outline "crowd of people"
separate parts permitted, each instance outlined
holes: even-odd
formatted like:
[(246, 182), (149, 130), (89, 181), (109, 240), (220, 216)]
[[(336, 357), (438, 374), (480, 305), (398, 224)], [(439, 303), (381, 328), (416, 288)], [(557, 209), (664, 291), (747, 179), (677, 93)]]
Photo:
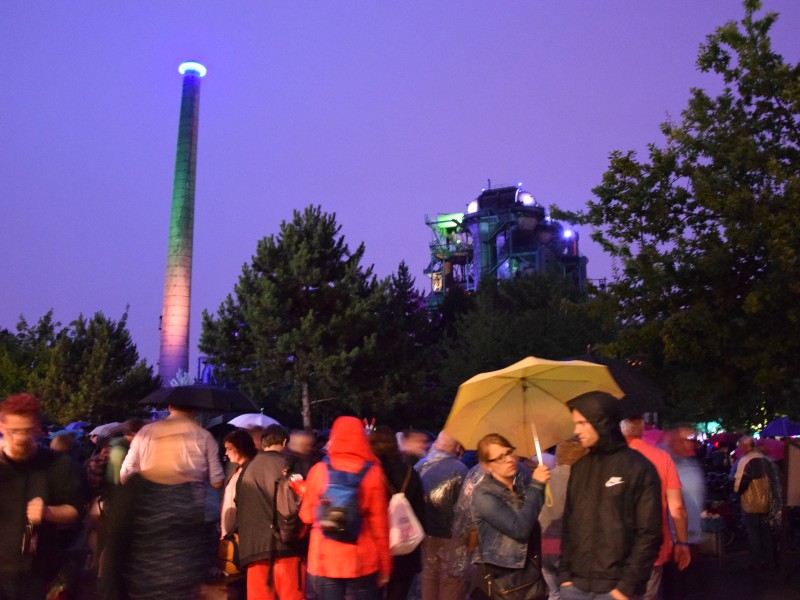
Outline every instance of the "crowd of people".
[[(667, 432), (660, 449), (644, 441), (645, 424), (641, 416), (619, 420), (617, 399), (595, 391), (569, 401), (575, 434), (538, 459), (518, 456), (511, 442), (499, 433), (488, 434), (469, 452), (444, 430), (433, 440), (424, 432), (396, 432), (385, 425), (371, 426), (354, 417), (337, 417), (325, 441), (306, 431), (289, 431), (279, 425), (229, 431), (220, 441), (198, 424), (191, 406), (170, 406), (167, 418), (151, 422), (131, 418), (109, 436), (98, 436), (85, 443), (74, 432), (42, 437), (40, 401), (26, 394), (10, 396), (0, 406), (0, 600), (55, 600), (59, 598), (150, 599), (191, 599), (217, 563), (217, 547), (235, 548), (234, 567), (225, 571), (226, 593), (230, 600), (377, 599), (453, 600), (503, 598), (535, 600), (684, 598), (695, 574), (696, 552), (702, 540), (706, 487), (693, 429), (682, 425)], [(745, 436), (739, 441), (740, 457), (730, 468), (734, 491), (740, 499), (754, 569), (775, 567), (773, 520), (781, 502), (776, 466)], [(390, 499), (401, 492), (426, 533), (417, 547), (395, 552)], [(301, 499), (295, 516), (278, 507), (283, 480)]]

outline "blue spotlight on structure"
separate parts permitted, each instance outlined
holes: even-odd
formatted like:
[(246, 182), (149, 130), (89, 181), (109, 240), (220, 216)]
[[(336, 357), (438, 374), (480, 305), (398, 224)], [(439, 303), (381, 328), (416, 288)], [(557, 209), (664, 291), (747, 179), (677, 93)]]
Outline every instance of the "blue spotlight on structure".
[(192, 71), (197, 73), (199, 77), (203, 77), (206, 75), (207, 71), (206, 67), (200, 63), (195, 61), (186, 61), (179, 66), (179, 73), (183, 75), (188, 72)]

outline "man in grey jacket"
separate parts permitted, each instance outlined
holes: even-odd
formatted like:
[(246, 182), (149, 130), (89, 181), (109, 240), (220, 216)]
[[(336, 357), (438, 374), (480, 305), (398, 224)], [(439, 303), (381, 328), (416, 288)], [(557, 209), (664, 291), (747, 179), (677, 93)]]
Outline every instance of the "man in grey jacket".
[(575, 434), (589, 453), (575, 463), (570, 474), (564, 511), (562, 537), (562, 553), (559, 569), (562, 600), (592, 599), (604, 593), (616, 600), (625, 600), (643, 593), (662, 541), (661, 504), (661, 484), (655, 468), (643, 455), (628, 447), (618, 425), (618, 399), (601, 392), (589, 392), (570, 401)]
[(457, 566), (455, 557), (457, 548), (463, 544), (463, 540), (452, 538), (452, 530), (455, 507), (463, 481), (468, 469), (458, 458), (461, 448), (459, 442), (442, 430), (427, 456), (418, 462), (415, 468), (419, 472), (423, 487), (425, 507), (424, 524), (427, 535), (423, 544), (421, 586), (422, 600), (463, 600), (465, 593), (465, 580)]

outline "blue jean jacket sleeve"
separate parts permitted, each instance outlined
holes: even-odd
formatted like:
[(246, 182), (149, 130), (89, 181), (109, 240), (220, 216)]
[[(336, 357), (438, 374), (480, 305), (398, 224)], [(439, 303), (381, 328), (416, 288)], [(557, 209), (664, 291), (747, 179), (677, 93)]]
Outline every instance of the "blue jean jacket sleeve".
[(502, 496), (495, 494), (485, 486), (480, 486), (474, 491), (473, 506), (476, 516), (504, 535), (521, 542), (525, 542), (529, 539), (537, 520), (543, 501), (543, 487), (535, 481), (525, 487), (525, 496), (523, 502), (515, 506), (511, 501), (511, 495), (510, 491), (505, 490)]

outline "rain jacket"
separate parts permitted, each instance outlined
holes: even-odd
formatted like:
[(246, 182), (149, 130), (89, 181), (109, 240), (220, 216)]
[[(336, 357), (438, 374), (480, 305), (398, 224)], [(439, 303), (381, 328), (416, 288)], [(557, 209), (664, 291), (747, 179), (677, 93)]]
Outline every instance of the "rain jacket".
[(333, 424), (327, 454), (334, 469), (355, 473), (359, 472), (367, 460), (374, 464), (366, 473), (360, 484), (359, 501), (362, 517), (361, 530), (356, 544), (342, 543), (325, 537), (315, 522), (315, 515), (320, 502), (320, 498), (327, 488), (328, 476), (327, 466), (321, 462), (314, 465), (308, 473), (307, 487), (300, 510), (300, 519), (312, 525), (308, 558), (308, 574), (332, 578), (355, 578), (377, 573), (388, 579), (391, 573), (392, 561), (389, 548), (388, 525), (388, 501), (380, 462), (371, 449), (361, 421), (354, 417), (340, 417)]
[(569, 403), (570, 408), (577, 410), (590, 422), (599, 435), (599, 441), (572, 468), (568, 485), (563, 521), (562, 550), (559, 573), (561, 583), (571, 582), (583, 591), (600, 594), (616, 589), (629, 597), (643, 593), (662, 541), (661, 500), (661, 485), (655, 468), (642, 454), (629, 448), (619, 428), (616, 413), (616, 399), (604, 394), (591, 393), (580, 396)]
[(427, 534), (431, 536), (443, 538), (450, 538), (453, 525), (454, 510), (464, 478), (469, 470), (453, 453), (434, 448), (415, 467), (420, 475), (424, 490), (425, 512), (424, 526)]

